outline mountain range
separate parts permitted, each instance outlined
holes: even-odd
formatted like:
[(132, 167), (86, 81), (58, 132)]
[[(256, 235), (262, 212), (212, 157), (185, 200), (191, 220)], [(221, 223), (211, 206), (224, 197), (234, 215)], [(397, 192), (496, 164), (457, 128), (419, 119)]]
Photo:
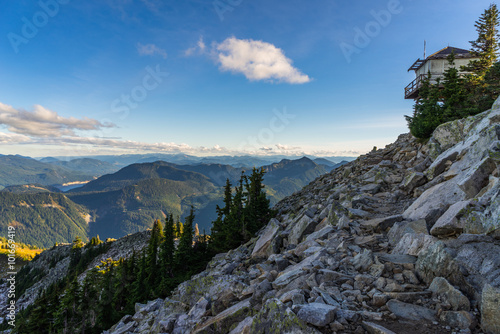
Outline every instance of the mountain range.
[[(35, 244), (41, 247), (48, 247), (57, 242), (70, 242), (77, 236), (83, 236), (80, 232), (81, 219), (88, 222), (85, 226), (84, 236), (93, 236), (98, 235), (102, 238), (116, 238), (148, 228), (155, 219), (164, 219), (168, 213), (184, 218), (192, 205), (196, 211), (196, 221), (200, 230), (209, 233), (212, 221), (216, 218), (216, 206), (222, 204), (222, 188), (228, 179), (235, 186), (243, 173), (249, 174), (252, 168), (216, 163), (177, 164), (162, 161), (135, 163), (117, 170), (117, 166), (109, 162), (88, 158), (74, 159), (65, 161), (54, 158), (44, 158), (39, 161), (28, 157), (12, 156), (2, 156), (4, 165), (18, 174), (4, 179), (5, 188), (1, 192), (6, 200), (0, 202), (0, 213), (8, 213), (7, 218), (0, 222), (0, 229), (6, 228), (9, 223), (33, 219), (32, 230), (46, 225), (45, 216), (52, 218), (55, 229), (61, 223), (69, 233), (65, 238), (49, 234), (41, 236)], [(318, 159), (321, 165), (306, 157), (296, 160), (284, 159), (277, 163), (261, 166), (266, 172), (264, 179), (267, 194), (273, 204), (284, 197), (297, 191), (316, 178), (345, 163), (336, 164), (326, 159)], [(75, 208), (70, 215), (66, 213), (64, 205), (57, 204), (48, 206), (45, 199), (52, 194), (57, 194), (57, 199)], [(82, 180), (92, 180), (62, 194), (59, 182), (73, 182)], [(36, 242), (31, 237), (23, 236), (22, 243)], [(21, 196), (29, 196), (31, 205), (27, 207), (23, 203), (27, 201)], [(6, 205), (13, 201), (18, 201), (14, 208)], [(29, 167), (24, 169), (18, 168), (22, 163)], [(29, 185), (22, 181), (31, 180), (35, 181)], [(19, 180), (15, 186), (8, 183), (16, 182), (15, 177)], [(38, 175), (30, 179), (28, 175)], [(59, 211), (54, 215), (54, 207)], [(75, 228), (68, 228), (69, 224)]]
[(51, 164), (55, 166), (59, 166), (73, 171), (77, 171), (95, 176), (98, 176), (115, 172), (119, 168), (114, 165), (108, 162), (96, 159), (88, 158), (78, 158), (70, 160), (60, 160), (53, 158), (45, 158), (40, 160), (40, 162), (46, 162)]
[[(272, 164), (283, 159), (296, 161), (298, 157), (275, 156), (269, 157), (243, 156), (230, 156), (200, 157), (183, 154), (142, 154), (84, 157), (46, 157), (38, 159), (19, 155), (0, 155), (0, 190), (8, 186), (16, 185), (35, 184), (55, 186), (67, 191), (61, 185), (69, 183), (89, 181), (106, 174), (111, 174), (131, 164), (161, 161), (167, 162), (177, 165), (185, 166), (185, 170), (189, 166), (218, 164), (236, 168), (245, 168), (260, 167)], [(336, 157), (326, 158), (308, 157), (316, 163), (323, 166), (328, 171), (339, 166), (341, 164), (353, 160), (353, 157)]]
[[(134, 163), (142, 163), (160, 161), (170, 162), (179, 165), (216, 164), (229, 165), (233, 167), (239, 167), (246, 168), (259, 167), (271, 164), (284, 159), (297, 160), (303, 156), (296, 156), (276, 155), (268, 156), (253, 156), (249, 155), (241, 156), (214, 156), (202, 157), (190, 155), (182, 153), (174, 154), (166, 154), (153, 153), (149, 154), (135, 154), (113, 155), (103, 155), (83, 157), (56, 157), (42, 158), (41, 160), (49, 161), (53, 160), (60, 161), (67, 161), (76, 160), (84, 158), (105, 162), (115, 166), (116, 170)], [(315, 156), (305, 156), (319, 164), (331, 165), (343, 161), (353, 161), (355, 157), (338, 156), (324, 157), (319, 158)], [(316, 161), (318, 159), (321, 161)]]
[[(243, 172), (249, 173), (249, 168), (237, 168), (227, 165), (217, 164), (177, 165), (162, 161), (150, 163), (132, 164), (113, 174), (105, 175), (81, 187), (70, 190), (66, 195), (74, 202), (84, 206), (92, 212), (94, 217), (90, 229), (91, 235), (99, 234), (101, 236), (116, 238), (149, 227), (154, 219), (165, 217), (168, 212), (184, 218), (191, 206), (195, 208), (197, 213), (196, 222), (201, 230), (210, 231), (211, 223), (216, 217), (215, 207), (222, 204), (221, 188), (228, 179), (235, 186)], [(261, 167), (266, 171), (264, 182), (268, 196), (272, 204), (300, 189), (319, 176), (326, 173), (327, 169), (307, 158), (295, 160), (283, 160), (279, 163)]]
[(4, 155), (0, 157), (0, 188), (12, 185), (35, 184), (49, 185), (62, 184), (69, 182), (90, 180), (93, 177), (91, 172), (84, 172), (80, 170), (70, 169), (51, 163), (39, 161), (32, 158), (15, 155)]

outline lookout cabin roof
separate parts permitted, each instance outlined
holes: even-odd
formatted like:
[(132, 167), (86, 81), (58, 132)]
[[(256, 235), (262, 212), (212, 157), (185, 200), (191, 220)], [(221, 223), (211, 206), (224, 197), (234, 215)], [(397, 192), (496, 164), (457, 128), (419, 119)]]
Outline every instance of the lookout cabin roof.
[(476, 58), (469, 50), (453, 47), (448, 46), (432, 54), (424, 59), (417, 59), (413, 64), (408, 70), (409, 71), (413, 70), (416, 71), (422, 67), (426, 62), (435, 59), (446, 59), (450, 54), (454, 52), (456, 58)]

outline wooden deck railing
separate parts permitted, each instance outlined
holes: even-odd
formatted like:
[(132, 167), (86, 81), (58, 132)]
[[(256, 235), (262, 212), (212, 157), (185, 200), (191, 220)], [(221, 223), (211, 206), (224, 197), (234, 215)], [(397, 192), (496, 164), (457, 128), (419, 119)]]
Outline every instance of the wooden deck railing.
[(407, 99), (417, 90), (421, 87), (422, 83), (422, 81), (426, 79), (427, 77), (427, 75), (422, 74), (420, 75), (408, 85), (405, 88), (405, 98)]

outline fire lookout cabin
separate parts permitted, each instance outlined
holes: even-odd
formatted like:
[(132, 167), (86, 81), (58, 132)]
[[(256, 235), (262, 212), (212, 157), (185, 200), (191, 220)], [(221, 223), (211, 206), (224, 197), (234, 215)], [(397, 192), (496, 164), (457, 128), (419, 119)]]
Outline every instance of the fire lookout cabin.
[(418, 59), (407, 71), (415, 70), (416, 78), (409, 85), (405, 87), (405, 99), (418, 99), (420, 90), (423, 80), (427, 79), (427, 77), (430, 72), (430, 83), (435, 85), (437, 78), (443, 78), (445, 71), (450, 67), (447, 58), (453, 51), (455, 55), (455, 64), (453, 67), (459, 69), (459, 74), (463, 74), (467, 72), (460, 71), (461, 66), (465, 66), (472, 60), (478, 59), (467, 50), (453, 47), (447, 47), (431, 55), (424, 59)]

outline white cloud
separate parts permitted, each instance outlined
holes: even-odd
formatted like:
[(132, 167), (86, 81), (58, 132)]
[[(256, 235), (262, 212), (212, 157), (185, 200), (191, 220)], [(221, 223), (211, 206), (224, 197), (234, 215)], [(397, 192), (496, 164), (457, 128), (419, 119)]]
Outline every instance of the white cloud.
[[(104, 128), (117, 127), (113, 124), (100, 122), (94, 119), (87, 118), (79, 119), (71, 117), (63, 117), (54, 112), (36, 104), (33, 111), (27, 111), (15, 108), (0, 102), (0, 124), (7, 127), (8, 132), (0, 132), (0, 145), (11, 145), (15, 144), (45, 146), (52, 146), (59, 150), (65, 147), (72, 147), (72, 153), (76, 155), (82, 155), (95, 148), (108, 151), (121, 152), (156, 152), (206, 154), (225, 152), (232, 152), (226, 148), (219, 145), (211, 147), (192, 147), (187, 144), (167, 143), (149, 143), (136, 141), (124, 140), (117, 138), (89, 137), (79, 135), (89, 131), (104, 130)], [(79, 133), (75, 133), (77, 129)]]
[(294, 150), (298, 150), (302, 149), (300, 147), (296, 147), (285, 145), (279, 144), (279, 143), (275, 145), (279, 150), (288, 151)]
[(116, 153), (122, 152), (131, 153), (135, 152), (139, 153), (143, 152), (168, 153), (207, 154), (223, 153), (225, 154), (234, 153), (234, 152), (218, 145), (211, 147), (193, 147), (187, 144), (167, 143), (162, 142), (156, 143), (150, 143), (135, 141), (94, 137), (80, 137), (76, 136), (70, 137), (38, 138), (21, 137), (23, 136), (14, 137), (9, 134), (0, 132), (0, 144), (7, 143), (29, 144), (38, 145), (63, 147), (68, 146), (74, 147), (73, 154), (78, 155), (84, 155), (86, 151), (92, 150), (95, 148), (102, 150), (112, 151)]
[(198, 52), (199, 53), (204, 53), (206, 48), (206, 44), (205, 44), (202, 36), (201, 36), (198, 41), (196, 46), (194, 46), (184, 51), (185, 56), (190, 56)]
[(165, 59), (167, 58), (167, 52), (163, 49), (159, 47), (154, 44), (146, 44), (144, 45), (138, 42), (137, 47), (138, 52), (140, 56), (146, 55), (151, 56), (158, 55)]
[(203, 40), (203, 36), (202, 38), (201, 36), (197, 44), (198, 48), (202, 51), (204, 51), (206, 47), (206, 46)]
[(224, 71), (230, 71), (234, 73), (240, 73), (244, 74), (246, 78), (253, 81), (264, 80), (289, 83), (294, 84), (302, 84), (311, 81), (308, 75), (302, 73), (297, 69), (292, 66), (292, 61), (284, 55), (282, 50), (267, 42), (251, 40), (242, 40), (234, 37), (229, 37), (221, 43), (214, 46), (217, 60), (220, 64), (220, 69)]
[[(280, 153), (300, 157), (305, 155), (326, 156), (357, 156), (365, 153), (370, 150), (363, 151), (333, 150), (301, 150), (301, 148), (278, 144), (276, 146), (277, 150), (265, 146), (255, 150), (236, 150), (217, 145), (210, 147), (206, 147), (202, 146), (194, 147), (184, 143), (179, 144), (171, 142), (169, 143), (162, 142), (156, 143), (151, 143), (118, 139), (114, 138), (90, 137), (69, 136), (53, 137), (32, 137), (19, 134), (6, 133), (0, 132), (0, 147), (13, 149), (16, 144), (26, 147), (32, 145), (39, 150), (43, 147), (47, 155), (65, 155), (80, 156), (102, 154), (126, 154), (150, 152), (151, 153), (182, 153), (202, 156), (211, 155), (243, 155), (272, 156)], [(22, 153), (14, 149), (11, 154)]]
[(0, 132), (0, 144), (19, 143), (25, 143), (30, 141), (30, 137), (22, 135), (16, 134), (4, 133)]
[(10, 132), (26, 136), (39, 137), (48, 137), (71, 136), (75, 134), (73, 130), (97, 130), (108, 127), (116, 126), (112, 124), (104, 124), (94, 119), (87, 118), (79, 119), (72, 117), (67, 118), (59, 115), (55, 112), (47, 109), (39, 105), (35, 105), (33, 111), (28, 111), (14, 108), (0, 102), (0, 125), (5, 125)]
[(88, 145), (98, 147), (108, 147), (117, 149), (162, 152), (180, 152), (193, 150), (188, 144), (164, 143), (148, 143), (135, 141), (114, 139), (95, 137), (80, 137), (76, 136), (74, 137), (46, 138), (40, 139), (36, 141), (37, 144), (54, 145), (66, 145), (70, 144), (77, 145)]

